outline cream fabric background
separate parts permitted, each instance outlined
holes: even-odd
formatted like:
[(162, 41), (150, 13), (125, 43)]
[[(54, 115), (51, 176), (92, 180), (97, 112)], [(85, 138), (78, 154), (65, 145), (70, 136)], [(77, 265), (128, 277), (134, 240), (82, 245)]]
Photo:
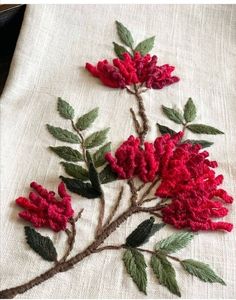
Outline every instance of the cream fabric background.
[[(112, 89), (103, 86), (82, 68), (87, 61), (95, 63), (101, 58), (113, 58), (112, 41), (118, 41), (114, 21), (119, 19), (133, 32), (136, 42), (156, 34), (155, 46), (152, 52), (159, 56), (161, 64), (168, 63), (176, 66), (176, 73), (182, 78), (179, 83), (159, 91), (153, 90), (145, 94), (146, 110), (154, 127), (147, 138), (152, 139), (156, 136), (155, 121), (180, 129), (164, 117), (160, 109), (161, 104), (181, 108), (189, 96), (193, 98), (198, 108), (197, 121), (218, 127), (225, 132), (224, 136), (208, 137), (216, 143), (211, 149), (211, 158), (219, 161), (219, 172), (225, 175), (224, 186), (232, 195), (236, 195), (235, 181), (236, 177), (236, 100), (236, 6), (228, 5), (57, 5), (28, 5), (13, 60), (9, 77), (1, 101), (1, 285), (1, 289), (21, 284), (50, 268), (50, 264), (41, 260), (25, 243), (23, 231), (24, 222), (17, 218), (18, 209), (13, 202), (20, 195), (27, 195), (29, 191), (29, 184), (33, 179), (45, 185), (50, 189), (55, 189), (58, 183), (58, 176), (63, 173), (59, 158), (48, 151), (47, 146), (63, 144), (51, 137), (44, 127), (46, 123), (69, 128), (67, 122), (58, 116), (56, 109), (57, 96), (60, 96), (70, 102), (81, 115), (96, 106), (100, 106), (100, 114), (94, 128), (98, 130), (107, 126), (111, 127), (109, 135), (114, 147), (134, 132), (128, 108), (135, 105), (135, 100), (124, 91)], [(109, 251), (91, 256), (83, 261), (72, 270), (63, 274), (59, 274), (45, 283), (18, 297), (23, 298), (143, 298), (125, 271), (121, 259), (121, 252)], [(192, 258), (209, 263), (215, 271), (225, 279), (227, 286), (204, 283), (188, 275), (176, 264), (177, 278), (183, 298), (236, 298), (236, 266), (235, 251), (236, 239), (234, 230), (230, 235), (221, 232), (211, 233), (200, 233), (188, 247), (177, 254), (183, 258)], [(85, 208), (82, 219), (78, 222), (78, 232), (76, 248), (82, 249), (92, 240), (98, 212), (98, 200), (86, 200), (75, 196), (73, 202), (76, 209)], [(106, 243), (116, 243), (123, 242), (125, 236), (148, 215), (136, 215), (123, 224), (117, 232), (112, 235)], [(158, 285), (153, 273), (148, 269), (148, 298), (176, 298), (166, 289)], [(109, 208), (117, 195), (119, 183), (112, 183), (105, 186), (106, 201)], [(51, 235), (60, 254), (63, 254), (64, 234), (52, 235), (47, 229), (40, 231)], [(231, 205), (229, 214), (225, 219), (236, 224), (235, 205)], [(158, 234), (161, 239), (175, 230), (168, 226)], [(120, 211), (127, 205), (124, 197)], [(127, 186), (125, 191), (127, 199), (129, 191)], [(150, 247), (155, 243), (153, 238), (150, 242)]]

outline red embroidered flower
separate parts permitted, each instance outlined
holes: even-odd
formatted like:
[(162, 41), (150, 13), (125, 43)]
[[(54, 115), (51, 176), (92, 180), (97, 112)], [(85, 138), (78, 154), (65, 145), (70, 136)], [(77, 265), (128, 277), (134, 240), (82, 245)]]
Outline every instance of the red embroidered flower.
[(106, 160), (108, 161), (113, 171), (118, 174), (119, 177), (123, 179), (127, 179), (131, 178), (136, 175), (144, 182), (153, 181), (155, 177), (156, 173), (158, 169), (158, 162), (155, 158), (155, 149), (151, 143), (144, 143), (144, 149), (140, 149), (140, 139), (130, 136), (127, 141), (126, 141), (116, 150), (115, 155), (115, 159), (109, 152), (105, 156)]
[(179, 133), (171, 138), (169, 134), (155, 140), (156, 155), (160, 157), (160, 173), (162, 180), (156, 192), (156, 196), (163, 198), (171, 198), (172, 202), (162, 210), (163, 218), (164, 222), (171, 224), (178, 228), (190, 227), (193, 231), (200, 230), (210, 230), (223, 229), (228, 231), (232, 230), (233, 225), (225, 222), (212, 222), (211, 217), (222, 217), (226, 215), (228, 211), (219, 201), (216, 201), (216, 197), (227, 203), (232, 203), (233, 199), (226, 191), (217, 188), (223, 182), (223, 175), (216, 176), (213, 168), (217, 168), (217, 162), (208, 160), (209, 153), (205, 151), (200, 152), (202, 146), (187, 144), (178, 144), (179, 139), (177, 137), (181, 137), (182, 133)]
[(15, 202), (26, 210), (20, 212), (19, 215), (22, 218), (32, 223), (34, 227), (47, 227), (51, 228), (55, 232), (66, 229), (66, 225), (69, 219), (73, 216), (74, 212), (71, 206), (71, 196), (66, 192), (65, 186), (63, 182), (60, 183), (58, 187), (58, 193), (62, 200), (56, 200), (54, 191), (48, 191), (40, 185), (33, 181), (30, 185), (38, 194), (34, 192), (30, 192), (29, 196), (29, 200), (24, 197), (19, 197)]
[(124, 53), (122, 60), (117, 58), (113, 60), (113, 65), (109, 64), (107, 60), (99, 61), (96, 66), (91, 65), (90, 63), (86, 63), (86, 69), (94, 76), (100, 78), (104, 85), (114, 88), (124, 88), (129, 85), (140, 83), (145, 83), (147, 88), (162, 89), (163, 87), (179, 81), (179, 77), (171, 75), (175, 68), (167, 64), (161, 66), (157, 66), (157, 56), (150, 56), (150, 53), (142, 57), (137, 51), (132, 58), (129, 53)]

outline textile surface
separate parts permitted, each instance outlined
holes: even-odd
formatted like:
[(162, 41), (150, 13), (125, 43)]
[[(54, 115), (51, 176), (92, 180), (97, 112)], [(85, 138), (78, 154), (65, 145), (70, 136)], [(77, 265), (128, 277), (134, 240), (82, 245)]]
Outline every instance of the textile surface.
[[(230, 5), (29, 5), (26, 10), (22, 28), (13, 59), (8, 80), (1, 99), (1, 289), (24, 283), (50, 268), (50, 263), (44, 261), (29, 248), (25, 241), (23, 227), (25, 223), (17, 217), (19, 210), (13, 201), (20, 195), (28, 195), (30, 182), (35, 180), (50, 189), (55, 190), (59, 181), (58, 176), (64, 173), (59, 158), (48, 150), (48, 146), (63, 145), (47, 132), (45, 124), (69, 128), (69, 123), (58, 115), (56, 111), (57, 96), (62, 97), (73, 105), (77, 113), (82, 114), (97, 106), (100, 108), (99, 117), (92, 130), (97, 130), (107, 127), (111, 127), (109, 134), (114, 149), (134, 131), (129, 109), (132, 105), (136, 109), (134, 97), (123, 90), (113, 89), (104, 86), (84, 70), (85, 62), (95, 63), (100, 59), (113, 59), (112, 41), (118, 41), (114, 21), (119, 20), (131, 30), (137, 42), (156, 34), (156, 42), (152, 53), (158, 55), (160, 64), (168, 63), (177, 67), (175, 74), (181, 78), (180, 82), (160, 91), (152, 90), (144, 95), (146, 108), (152, 127), (147, 140), (153, 140), (157, 134), (155, 125), (157, 121), (177, 130), (181, 128), (165, 118), (161, 111), (161, 104), (182, 108), (188, 97), (192, 97), (198, 108), (197, 122), (212, 125), (224, 131), (225, 135), (206, 137), (215, 143), (210, 149), (211, 159), (219, 162), (218, 172), (225, 175), (224, 188), (235, 197), (236, 191), (236, 6)], [(48, 281), (32, 289), (17, 298), (144, 298), (126, 273), (122, 261), (122, 251), (105, 251), (86, 258), (71, 270), (57, 275)], [(227, 286), (205, 283), (185, 273), (178, 264), (174, 262), (177, 272), (177, 280), (184, 298), (236, 298), (236, 237), (235, 230), (231, 233), (215, 232), (202, 232), (197, 235), (188, 247), (175, 254), (182, 258), (191, 258), (208, 263), (226, 281)], [(85, 199), (74, 195), (73, 205), (76, 211), (84, 207), (84, 213), (77, 226), (78, 232), (74, 253), (84, 248), (93, 240), (98, 212), (98, 201)], [(104, 244), (114, 244), (123, 243), (124, 239), (147, 215), (139, 214), (128, 219)], [(148, 268), (148, 298), (175, 298), (167, 289), (159, 285), (150, 268)], [(106, 214), (117, 196), (121, 182), (104, 185), (107, 207)], [(65, 233), (53, 234), (46, 230), (40, 230), (43, 234), (51, 236), (58, 250), (60, 256), (64, 253)], [(148, 248), (155, 244), (155, 240), (166, 237), (175, 231), (171, 226), (167, 226), (149, 241)], [(230, 214), (224, 219), (236, 224), (235, 203), (230, 208)], [(129, 189), (127, 185), (119, 212), (125, 209), (129, 195)], [(188, 132), (188, 139), (194, 136)]]

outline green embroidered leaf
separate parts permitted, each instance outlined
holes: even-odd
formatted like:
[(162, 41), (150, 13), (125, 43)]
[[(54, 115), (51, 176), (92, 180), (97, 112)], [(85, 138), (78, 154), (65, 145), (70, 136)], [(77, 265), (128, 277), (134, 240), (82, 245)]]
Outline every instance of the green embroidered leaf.
[(83, 181), (85, 181), (89, 180), (89, 176), (88, 171), (79, 165), (73, 164), (74, 163), (61, 162), (64, 168), (66, 173), (71, 176), (77, 179), (79, 179)]
[(50, 134), (54, 136), (58, 140), (70, 143), (79, 143), (79, 137), (73, 133), (67, 130), (63, 129), (59, 127), (55, 127), (48, 124), (47, 123), (47, 128)]
[(170, 253), (175, 252), (187, 246), (188, 243), (193, 239), (194, 235), (193, 233), (189, 232), (182, 232), (178, 233), (175, 233), (157, 243), (155, 247), (156, 250), (160, 250), (164, 252), (165, 253)]
[(187, 128), (194, 133), (203, 134), (207, 134), (214, 135), (219, 134), (223, 134), (225, 133), (211, 126), (206, 125), (202, 124), (189, 124), (191, 125), (187, 125), (186, 128)]
[(114, 181), (118, 179), (118, 175), (112, 171), (109, 164), (99, 173), (100, 181), (103, 185), (104, 184)]
[(91, 183), (86, 183), (81, 180), (77, 179), (68, 178), (63, 176), (60, 176), (60, 177), (70, 191), (82, 196), (90, 199), (97, 198), (102, 194), (97, 191), (97, 190), (92, 187)]
[(98, 191), (98, 193), (102, 194), (102, 190), (100, 180), (99, 175), (95, 167), (91, 156), (89, 152), (90, 151), (86, 151), (86, 155), (89, 166), (89, 178), (94, 189)]
[(114, 51), (119, 58), (123, 60), (123, 53), (127, 52), (131, 55), (128, 51), (127, 49), (120, 45), (114, 42), (113, 43), (114, 47)]
[(152, 255), (151, 260), (151, 266), (160, 284), (167, 287), (170, 292), (180, 297), (181, 297), (181, 294), (178, 285), (176, 281), (176, 274), (174, 268), (164, 255), (160, 255), (156, 256), (157, 255)]
[(63, 118), (72, 120), (74, 116), (74, 110), (72, 106), (67, 102), (63, 100), (59, 97), (58, 99), (57, 108), (61, 117), (63, 117)]
[(140, 291), (144, 292), (146, 295), (147, 277), (146, 270), (145, 270), (147, 266), (145, 262), (144, 255), (137, 250), (132, 248), (126, 250), (123, 256), (124, 265), (125, 265), (127, 271), (132, 278), (133, 280), (136, 284)]
[(167, 133), (171, 135), (171, 136), (177, 133), (176, 132), (176, 131), (173, 130), (166, 126), (162, 125), (158, 123), (157, 124), (158, 128), (161, 134), (164, 135), (162, 134), (167, 134)]
[(43, 236), (34, 229), (28, 226), (23, 227), (25, 230), (26, 240), (29, 246), (44, 259), (48, 261), (56, 261), (57, 259), (57, 253), (52, 241), (49, 237), (45, 237)]
[(188, 122), (192, 122), (196, 117), (196, 107), (192, 99), (190, 97), (185, 105), (184, 110), (184, 117), (187, 123)]
[(150, 217), (150, 218), (146, 220), (139, 224), (135, 230), (126, 238), (126, 245), (130, 247), (137, 247), (147, 242), (148, 242), (149, 238), (153, 235), (165, 225), (166, 224), (154, 224), (155, 219), (152, 217)]
[(85, 147), (89, 149), (100, 145), (103, 144), (106, 139), (107, 134), (110, 128), (106, 128), (106, 129), (99, 131), (95, 132), (89, 136), (85, 139)]
[(221, 285), (226, 285), (226, 283), (218, 276), (215, 273), (207, 264), (197, 261), (191, 259), (187, 259), (182, 261), (181, 260), (181, 264), (187, 272), (197, 277), (201, 280), (205, 282), (212, 282), (210, 283), (217, 282), (223, 284)]
[(136, 52), (141, 52), (139, 53), (143, 56), (150, 52), (152, 49), (154, 45), (155, 36), (151, 37), (147, 39), (146, 39), (138, 44), (135, 49)]
[(131, 48), (132, 48), (134, 41), (130, 31), (121, 23), (117, 21), (116, 22), (117, 32), (121, 41), (127, 46)]
[(176, 110), (171, 108), (165, 107), (167, 106), (162, 105), (162, 109), (165, 115), (171, 120), (178, 124), (183, 124), (184, 122), (182, 114)]
[(105, 159), (105, 155), (106, 153), (111, 151), (111, 142), (110, 142), (106, 144), (100, 148), (94, 153), (93, 158), (94, 164), (96, 168), (97, 166), (97, 168), (105, 164), (106, 160)]
[(83, 115), (77, 120), (76, 124), (76, 128), (78, 128), (80, 130), (84, 130), (88, 128), (94, 121), (97, 117), (98, 116), (98, 112), (99, 108), (97, 107), (87, 113)]
[(202, 148), (210, 147), (210, 146), (214, 144), (215, 143), (205, 140), (193, 140), (187, 139), (189, 140), (186, 140), (182, 143), (191, 143), (192, 145), (199, 144), (203, 147)]
[(78, 151), (69, 147), (64, 146), (54, 147), (50, 146), (49, 148), (60, 157), (67, 161), (77, 162), (79, 161), (83, 161), (83, 157), (81, 153)]

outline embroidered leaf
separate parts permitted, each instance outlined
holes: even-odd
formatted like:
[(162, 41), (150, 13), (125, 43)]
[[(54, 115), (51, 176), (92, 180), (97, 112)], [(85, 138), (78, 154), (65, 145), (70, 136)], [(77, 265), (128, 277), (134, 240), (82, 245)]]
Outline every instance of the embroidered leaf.
[(120, 45), (114, 42), (113, 43), (114, 47), (114, 51), (119, 58), (122, 59), (123, 59), (123, 53), (126, 53), (127, 52), (131, 55), (128, 51), (127, 49)]
[(59, 113), (63, 118), (72, 120), (74, 116), (74, 110), (72, 106), (67, 102), (63, 100), (60, 98), (58, 98), (57, 108), (59, 112)]
[(50, 134), (54, 136), (57, 139), (65, 142), (72, 143), (79, 143), (79, 137), (73, 133), (67, 130), (63, 129), (59, 127), (55, 127), (48, 124), (47, 123), (47, 128)]
[(70, 191), (82, 196), (90, 199), (97, 198), (101, 195), (97, 190), (92, 187), (91, 183), (86, 183), (78, 179), (74, 179), (65, 177), (64, 176), (60, 176), (60, 177)]
[(104, 165), (106, 161), (105, 159), (105, 155), (106, 153), (111, 151), (111, 142), (110, 142), (106, 144), (100, 148), (94, 153), (93, 158), (94, 164), (96, 168), (97, 166), (97, 168), (103, 165), (103, 163)]
[(171, 108), (165, 107), (167, 106), (162, 105), (162, 109), (165, 115), (171, 120), (178, 124), (183, 124), (184, 122), (182, 114), (176, 110)]
[(167, 133), (171, 135), (176, 134), (176, 131), (173, 130), (166, 126), (162, 125), (158, 123), (157, 124), (158, 128), (161, 134), (164, 135), (162, 134), (167, 134)]
[(67, 161), (77, 162), (79, 161), (83, 161), (83, 157), (81, 153), (78, 151), (69, 147), (64, 146), (54, 147), (50, 146), (49, 148), (60, 157)]
[(167, 287), (170, 292), (180, 297), (181, 297), (181, 294), (178, 285), (176, 281), (176, 274), (174, 268), (164, 255), (160, 255), (156, 256), (157, 255), (152, 255), (151, 260), (151, 266), (160, 284)]
[(126, 245), (132, 247), (137, 247), (147, 242), (152, 235), (153, 235), (165, 225), (166, 224), (160, 223), (162, 224), (154, 224), (155, 219), (152, 217), (150, 217), (150, 218), (146, 220), (139, 224), (137, 228), (126, 238)]
[(94, 121), (97, 117), (98, 116), (98, 112), (99, 108), (97, 107), (87, 113), (83, 115), (77, 120), (76, 124), (76, 128), (78, 128), (80, 130), (84, 130), (90, 126)]
[(66, 173), (71, 176), (77, 179), (79, 179), (83, 181), (85, 181), (89, 180), (89, 175), (87, 170), (80, 166), (72, 163), (62, 162), (61, 163), (64, 168)]
[(205, 140), (193, 140), (187, 139), (189, 140), (186, 140), (182, 143), (191, 143), (192, 145), (199, 144), (203, 147), (202, 148), (210, 147), (210, 146), (214, 144), (215, 143)]
[(203, 134), (209, 134), (213, 135), (220, 134), (224, 134), (223, 132), (211, 126), (206, 125), (202, 124), (191, 124), (186, 126), (188, 129), (194, 133)]
[(132, 48), (134, 41), (130, 31), (121, 23), (117, 21), (116, 22), (117, 32), (121, 41), (127, 46), (131, 48)]
[(90, 151), (86, 151), (86, 155), (89, 166), (89, 178), (94, 189), (98, 191), (98, 193), (102, 194), (102, 190), (100, 180), (99, 175), (95, 167), (91, 156), (89, 152)]
[(44, 259), (48, 261), (56, 261), (57, 259), (57, 253), (52, 241), (49, 237), (45, 237), (32, 228), (28, 226), (23, 227), (25, 230), (26, 240), (29, 246)]
[(155, 247), (156, 250), (160, 250), (166, 253), (170, 253), (175, 252), (187, 246), (188, 243), (193, 239), (194, 235), (193, 233), (189, 232), (181, 232), (179, 233), (175, 233), (157, 243)]
[(85, 147), (89, 149), (100, 145), (103, 144), (106, 139), (106, 136), (110, 128), (106, 128), (106, 129), (99, 131), (95, 132), (89, 136), (85, 139)]
[(118, 179), (118, 175), (111, 170), (110, 165), (108, 165), (99, 173), (100, 181), (103, 185), (104, 184), (114, 181)]
[(127, 271), (130, 275), (138, 287), (140, 291), (144, 292), (146, 295), (147, 277), (146, 270), (145, 270), (147, 266), (145, 262), (144, 255), (137, 250), (132, 248), (126, 250), (123, 256), (123, 260)]
[(138, 44), (135, 49), (136, 52), (141, 52), (139, 53), (143, 56), (150, 52), (152, 49), (154, 45), (155, 36), (151, 37), (147, 39), (146, 39)]
[(182, 261), (181, 260), (181, 264), (187, 272), (197, 277), (201, 280), (205, 282), (212, 282), (210, 283), (217, 282), (223, 284), (221, 285), (226, 285), (226, 283), (218, 276), (215, 273), (207, 264), (197, 261), (191, 259), (187, 259)]
[(192, 99), (190, 97), (185, 105), (184, 110), (184, 117), (187, 123), (188, 122), (192, 122), (196, 117), (196, 107)]

